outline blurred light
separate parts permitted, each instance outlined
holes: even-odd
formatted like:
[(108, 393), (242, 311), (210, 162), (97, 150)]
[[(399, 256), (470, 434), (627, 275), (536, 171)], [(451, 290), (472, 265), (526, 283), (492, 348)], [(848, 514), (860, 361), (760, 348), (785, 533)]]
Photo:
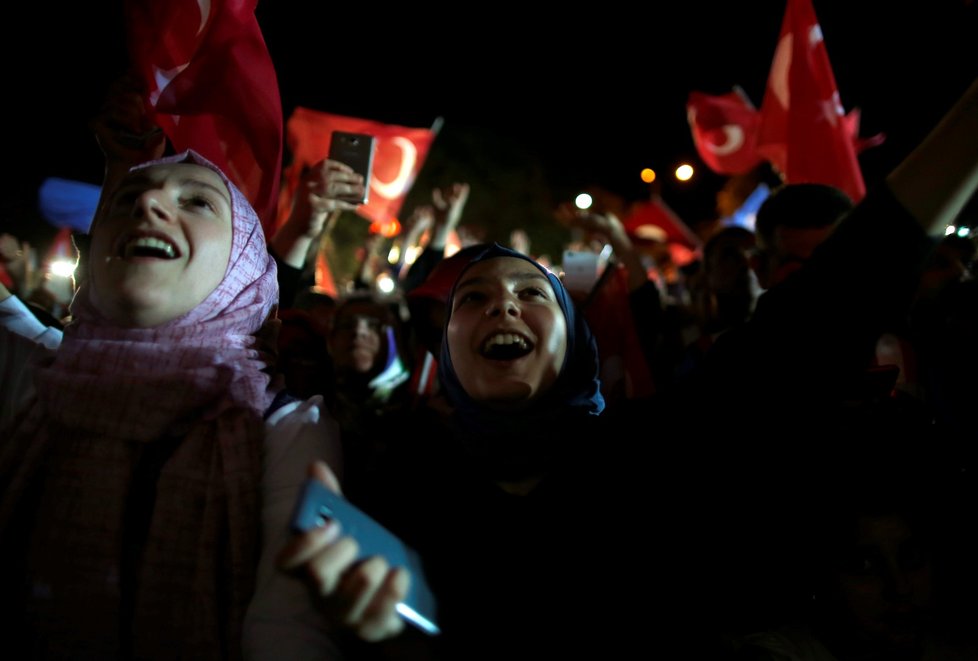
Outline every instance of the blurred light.
[(957, 231), (957, 228), (953, 225), (948, 225), (945, 229), (945, 236), (953, 234)]
[(415, 245), (406, 248), (404, 252), (404, 264), (409, 266), (413, 264), (422, 251), (423, 249), (421, 246)]
[(733, 225), (743, 227), (751, 231), (755, 231), (756, 214), (761, 204), (768, 196), (770, 192), (769, 186), (762, 182), (755, 189), (741, 204), (741, 206), (730, 216), (721, 219), (721, 225), (725, 226), (729, 226)]
[(580, 193), (575, 199), (575, 204), (577, 208), (582, 210), (590, 208), (593, 202), (592, 198), (589, 194), (585, 193)]
[(677, 180), (682, 181), (687, 181), (691, 179), (694, 173), (694, 170), (692, 166), (688, 164), (682, 164), (676, 168), (675, 172), (675, 176)]
[(385, 294), (390, 294), (395, 290), (396, 284), (392, 277), (388, 273), (383, 273), (378, 275), (375, 283), (378, 290)]
[(650, 168), (643, 168), (640, 174), (642, 181), (646, 183), (650, 183), (654, 182), (656, 178), (656, 174), (654, 170)]
[(387, 257), (388, 264), (398, 264), (400, 257), (400, 246), (396, 244), (392, 245)]
[(68, 278), (72, 276), (76, 267), (76, 263), (74, 260), (64, 259), (57, 259), (50, 262), (48, 269), (50, 274), (61, 277)]
[(971, 232), (970, 228), (966, 226), (962, 226), (958, 228), (957, 233), (959, 237), (965, 237), (965, 238), (969, 236)]
[(386, 238), (392, 238), (398, 235), (401, 230), (401, 226), (397, 218), (391, 217), (387, 222), (373, 220), (369, 228), (370, 233), (375, 234), (379, 234)]

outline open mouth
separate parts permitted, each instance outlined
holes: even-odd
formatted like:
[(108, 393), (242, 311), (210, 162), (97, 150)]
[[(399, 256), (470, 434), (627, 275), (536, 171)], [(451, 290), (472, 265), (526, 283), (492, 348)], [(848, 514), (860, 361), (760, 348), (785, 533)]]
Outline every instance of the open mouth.
[(117, 255), (124, 259), (139, 257), (145, 257), (172, 260), (180, 257), (181, 253), (175, 244), (167, 237), (154, 234), (140, 234), (138, 235), (127, 235), (120, 243)]
[(521, 335), (514, 333), (496, 333), (487, 338), (483, 343), (479, 353), (484, 357), (493, 360), (512, 360), (520, 358), (530, 353), (535, 345), (529, 340)]

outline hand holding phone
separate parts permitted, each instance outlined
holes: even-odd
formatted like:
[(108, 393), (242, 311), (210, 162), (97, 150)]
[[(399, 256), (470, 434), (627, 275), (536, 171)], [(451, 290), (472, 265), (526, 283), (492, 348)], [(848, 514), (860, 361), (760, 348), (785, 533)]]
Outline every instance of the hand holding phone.
[(436, 606), (434, 597), (428, 585), (419, 556), (394, 535), (338, 493), (328, 488), (317, 479), (310, 478), (304, 485), (293, 513), (291, 525), (293, 531), (303, 533), (326, 524), (330, 519), (339, 522), (342, 535), (351, 536), (357, 543), (360, 549), (355, 560), (359, 561), (374, 556), (383, 556), (391, 567), (404, 567), (410, 574), (410, 583), (406, 597), (397, 606), (397, 611), (403, 619), (426, 633), (433, 635), (441, 633), (435, 619)]
[(346, 164), (363, 177), (363, 197), (342, 198), (346, 201), (358, 204), (366, 204), (369, 200), (370, 180), (375, 147), (375, 140), (373, 135), (340, 131), (333, 131), (329, 147), (328, 158)]

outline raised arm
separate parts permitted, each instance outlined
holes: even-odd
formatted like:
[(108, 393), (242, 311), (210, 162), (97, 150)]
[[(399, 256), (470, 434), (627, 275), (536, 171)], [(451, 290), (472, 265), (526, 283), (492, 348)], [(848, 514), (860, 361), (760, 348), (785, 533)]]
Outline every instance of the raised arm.
[(895, 197), (917, 220), (928, 233), (938, 233), (955, 219), (978, 189), (978, 79), (976, 79), (936, 126), (902, 163), (888, 175), (886, 182)]

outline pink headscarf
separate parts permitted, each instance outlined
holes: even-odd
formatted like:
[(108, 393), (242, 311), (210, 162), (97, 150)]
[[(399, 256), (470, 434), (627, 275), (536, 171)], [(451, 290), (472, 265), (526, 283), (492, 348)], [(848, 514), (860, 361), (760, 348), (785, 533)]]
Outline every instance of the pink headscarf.
[(154, 328), (124, 328), (109, 321), (91, 304), (91, 279), (84, 281), (71, 306), (72, 319), (52, 363), (37, 373), (38, 400), (0, 445), (0, 553), (22, 563), (13, 580), (23, 602), (11, 591), (8, 604), (22, 603), (15, 616), (30, 613), (32, 627), (24, 627), (28, 645), (43, 645), (52, 656), (86, 653), (153, 658), (240, 658), (241, 622), (253, 589), (259, 546), (261, 452), (264, 439), (263, 413), (273, 397), (254, 335), (268, 318), (278, 298), (275, 262), (268, 252), (259, 218), (240, 191), (211, 163), (192, 150), (133, 168), (140, 169), (161, 163), (197, 163), (220, 174), (232, 199), (232, 245), (227, 269), (219, 286), (189, 313)]
[[(188, 151), (135, 167), (133, 171), (165, 163), (196, 163), (217, 172), (230, 191), (232, 204), (232, 244), (229, 262), (220, 285), (195, 308), (181, 317), (154, 328), (123, 328), (108, 322), (91, 303), (91, 279), (86, 277), (71, 306), (72, 322), (66, 327), (64, 341), (53, 364), (39, 376), (39, 392), (49, 411), (68, 425), (118, 433), (134, 439), (150, 439), (189, 413), (195, 415), (202, 407), (241, 406), (263, 412), (271, 402), (268, 378), (254, 348), (254, 334), (265, 321), (279, 298), (275, 262), (268, 252), (259, 218), (244, 196), (217, 167), (193, 151)], [(106, 408), (105, 389), (118, 391)]]

